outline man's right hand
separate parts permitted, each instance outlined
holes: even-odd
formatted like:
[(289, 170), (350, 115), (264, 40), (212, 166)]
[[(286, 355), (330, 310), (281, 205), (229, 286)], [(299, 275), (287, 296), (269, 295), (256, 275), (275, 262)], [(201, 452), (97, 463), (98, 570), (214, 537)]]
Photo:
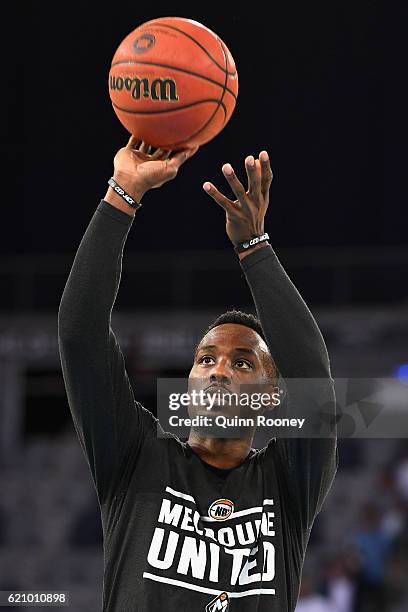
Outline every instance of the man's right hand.
[[(185, 149), (174, 152), (158, 148), (153, 154), (148, 154), (149, 146), (132, 135), (126, 146), (120, 149), (114, 159), (114, 170), (113, 179), (138, 202), (149, 189), (158, 188), (176, 176), (179, 168), (186, 160), (196, 153), (198, 147)], [(104, 200), (129, 214), (134, 215), (135, 209), (130, 206), (109, 187)]]

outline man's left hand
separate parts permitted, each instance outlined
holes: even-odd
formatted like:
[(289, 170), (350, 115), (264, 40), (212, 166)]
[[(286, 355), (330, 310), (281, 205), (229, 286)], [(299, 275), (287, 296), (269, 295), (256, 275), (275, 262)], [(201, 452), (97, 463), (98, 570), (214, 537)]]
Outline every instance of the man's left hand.
[(245, 165), (248, 181), (248, 189), (247, 191), (239, 180), (230, 164), (224, 164), (222, 168), (223, 173), (237, 199), (233, 201), (224, 196), (211, 182), (204, 182), (203, 189), (226, 211), (226, 230), (231, 242), (235, 245), (256, 236), (264, 234), (264, 219), (269, 203), (269, 191), (273, 177), (268, 154), (263, 150), (257, 160), (252, 156), (245, 157)]

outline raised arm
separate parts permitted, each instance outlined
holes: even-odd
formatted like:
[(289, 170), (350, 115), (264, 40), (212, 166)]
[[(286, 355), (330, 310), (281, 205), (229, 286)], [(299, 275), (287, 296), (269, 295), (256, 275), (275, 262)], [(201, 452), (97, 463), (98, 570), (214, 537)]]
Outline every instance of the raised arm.
[[(328, 355), (321, 333), (310, 311), (283, 268), (270, 245), (264, 242), (240, 254), (241, 266), (246, 276), (267, 341), (270, 352), (282, 378), (286, 381), (289, 391), (289, 410), (300, 417), (315, 418), (323, 407), (325, 412), (335, 413), (335, 399)], [(329, 437), (312, 439), (279, 439), (270, 443), (268, 449), (290, 491), (299, 503), (293, 506), (301, 509), (302, 521), (306, 529), (312, 522), (321, 505), (333, 478), (337, 461), (335, 436), (333, 431)], [(205, 183), (203, 187), (226, 212), (226, 228), (228, 236), (234, 245), (264, 234), (264, 219), (269, 203), (269, 193), (272, 177), (268, 155), (264, 150), (256, 161), (252, 156), (246, 157), (245, 164), (248, 181), (248, 191), (244, 188), (229, 163), (223, 166), (223, 173), (237, 199), (232, 201), (224, 196), (210, 183)], [(304, 379), (300, 384), (292, 379)]]
[[(61, 299), (58, 315), (58, 333), (60, 356), (67, 395), (76, 431), (88, 461), (100, 502), (126, 488), (143, 439), (152, 432), (155, 425), (154, 417), (136, 401), (126, 372), (124, 358), (111, 326), (111, 314), (120, 283), (124, 247), (136, 210), (110, 188), (98, 206), (81, 241)], [(140, 147), (133, 136), (126, 146), (117, 153), (114, 160), (114, 177), (118, 184), (138, 202), (148, 189), (156, 187), (175, 177), (180, 166), (195, 150), (182, 151), (174, 154), (159, 149), (149, 156), (147, 147), (143, 142)]]

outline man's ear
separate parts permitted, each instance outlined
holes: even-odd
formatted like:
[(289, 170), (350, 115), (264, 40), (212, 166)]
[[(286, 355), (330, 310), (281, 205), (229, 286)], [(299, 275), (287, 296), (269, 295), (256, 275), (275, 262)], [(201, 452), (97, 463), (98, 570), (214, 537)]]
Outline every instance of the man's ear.
[(262, 383), (257, 390), (262, 396), (261, 406), (257, 412), (261, 415), (274, 409), (279, 406), (280, 402), (280, 395), (279, 388), (274, 380), (269, 383)]

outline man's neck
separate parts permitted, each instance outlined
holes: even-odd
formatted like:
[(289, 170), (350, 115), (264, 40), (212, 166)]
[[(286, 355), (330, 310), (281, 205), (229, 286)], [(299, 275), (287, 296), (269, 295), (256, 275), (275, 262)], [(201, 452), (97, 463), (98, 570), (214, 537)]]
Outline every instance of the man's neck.
[(253, 435), (243, 438), (237, 439), (230, 439), (210, 438), (202, 436), (191, 430), (188, 440), (188, 444), (199, 457), (205, 462), (215, 467), (227, 469), (237, 467), (244, 462), (250, 451), (253, 438)]

